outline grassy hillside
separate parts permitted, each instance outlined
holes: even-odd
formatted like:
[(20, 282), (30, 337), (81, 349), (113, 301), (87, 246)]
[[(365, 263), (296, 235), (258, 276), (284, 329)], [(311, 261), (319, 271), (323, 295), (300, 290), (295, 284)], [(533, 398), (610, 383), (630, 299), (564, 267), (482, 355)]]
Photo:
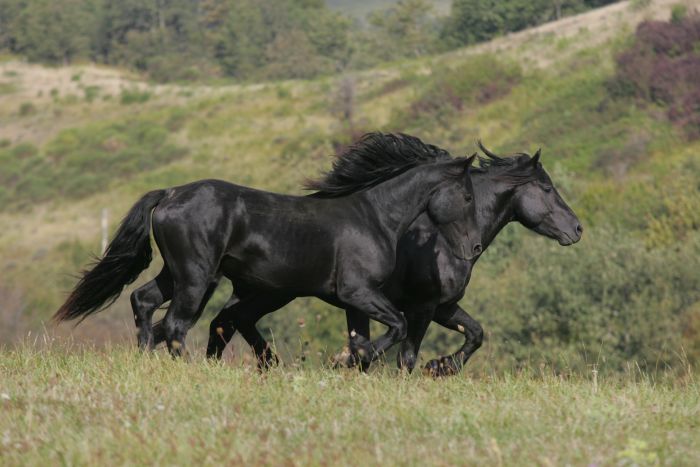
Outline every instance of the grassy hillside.
[(402, 465), (697, 465), (700, 461), (698, 418), (700, 390), (692, 377), (681, 381), (654, 381), (634, 371), (614, 379), (575, 376), (561, 379), (545, 368), (538, 372), (434, 381), (416, 374), (409, 377), (382, 372), (366, 375), (322, 369), (277, 369), (263, 376), (244, 368), (209, 364), (199, 360), (187, 363), (157, 356), (147, 357), (119, 347), (105, 351), (56, 347), (41, 351), (26, 347), (0, 354), (0, 462), (5, 466), (45, 464), (92, 465), (96, 464), (125, 465), (165, 463), (172, 465), (212, 464), (325, 465), (389, 464)]
[[(418, 60), (394, 63), (366, 72), (311, 81), (270, 82), (251, 85), (155, 85), (118, 70), (90, 66), (43, 68), (5, 57), (0, 65), (0, 337), (7, 343), (40, 329), (76, 281), (73, 277), (100, 248), (100, 211), (108, 208), (111, 230), (141, 192), (210, 176), (269, 190), (298, 194), (303, 180), (330, 166), (329, 155), (363, 130), (406, 130), (459, 155), (474, 152), (477, 137), (501, 152), (543, 150), (543, 163), (587, 228), (582, 243), (567, 250), (514, 226), (507, 228), (478, 264), (464, 305), (487, 329), (487, 344), (472, 362), (473, 369), (555, 361), (560, 368), (596, 365), (619, 370), (631, 359), (662, 370), (683, 361), (683, 352), (700, 356), (700, 300), (694, 291), (700, 290), (698, 225), (699, 141), (690, 141), (664, 117), (663, 109), (609, 96), (608, 85), (614, 73), (613, 54), (625, 47), (637, 23), (646, 18), (668, 18), (675, 1), (658, 0), (645, 7), (642, 2), (625, 2), (448, 54)], [(342, 314), (314, 299), (300, 300), (263, 322), (290, 361), (305, 352), (310, 359), (324, 360), (344, 342)], [(134, 338), (127, 293), (108, 311), (71, 331), (67, 325), (55, 332), (101, 343)], [(432, 328), (423, 354), (446, 353), (459, 339)], [(353, 122), (343, 121), (338, 106), (339, 88), (354, 88)], [(199, 349), (208, 314), (193, 335), (193, 348)], [(209, 308), (220, 306), (231, 288), (224, 284)], [(153, 276), (159, 266), (157, 258), (138, 284)]]

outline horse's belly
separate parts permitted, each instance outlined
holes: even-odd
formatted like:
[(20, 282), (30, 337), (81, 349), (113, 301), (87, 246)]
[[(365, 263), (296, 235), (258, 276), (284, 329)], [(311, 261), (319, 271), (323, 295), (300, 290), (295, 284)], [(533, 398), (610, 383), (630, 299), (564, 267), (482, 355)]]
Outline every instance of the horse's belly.
[(226, 255), (222, 261), (221, 269), (224, 275), (233, 281), (242, 280), (253, 286), (269, 289), (281, 289), (301, 295), (308, 295), (325, 294), (331, 292), (332, 276), (332, 266), (330, 261), (322, 255), (311, 255), (304, 257), (296, 253), (285, 254), (278, 251), (275, 255), (262, 254), (250, 255)]

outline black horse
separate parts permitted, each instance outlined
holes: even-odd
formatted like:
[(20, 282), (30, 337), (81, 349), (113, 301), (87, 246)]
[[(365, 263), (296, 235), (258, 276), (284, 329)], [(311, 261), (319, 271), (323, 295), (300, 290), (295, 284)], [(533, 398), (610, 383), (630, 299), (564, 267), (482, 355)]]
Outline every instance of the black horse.
[(357, 309), (388, 327), (387, 332), (374, 342), (357, 341), (367, 363), (406, 337), (406, 321), (402, 314), (382, 292), (381, 287), (394, 270), (397, 242), (417, 216), (425, 211), (440, 228), (454, 232), (453, 254), (469, 260), (482, 251), (477, 229), (469, 169), (474, 157), (424, 164), (407, 156), (396, 159), (352, 161), (369, 169), (352, 189), (329, 198), (289, 196), (260, 191), (217, 180), (206, 180), (146, 194), (128, 213), (102, 259), (86, 273), (54, 317), (58, 321), (88, 316), (116, 299), (125, 285), (134, 281), (151, 261), (150, 226), (165, 263), (158, 276), (131, 295), (140, 348), (148, 348), (154, 345), (151, 322), (153, 311), (166, 301), (171, 300), (161, 328), (172, 355), (180, 355), (184, 348), (186, 333), (199, 317), (222, 275), (244, 288), (254, 288), (271, 297), (280, 289), (298, 296), (313, 295), (344, 308)]
[[(428, 215), (420, 215), (399, 241), (396, 268), (382, 290), (398, 308), (404, 310), (408, 323), (408, 334), (401, 347), (397, 363), (412, 371), (421, 342), (431, 320), (465, 335), (465, 342), (460, 351), (450, 356), (430, 361), (426, 367), (436, 376), (455, 373), (482, 344), (483, 332), (482, 327), (457, 304), (468, 283), (473, 265), (478, 257), (467, 259), (453, 255), (452, 237), (436, 225)], [(508, 222), (517, 221), (536, 232), (557, 240), (563, 245), (575, 244), (581, 237), (582, 228), (577, 218), (555, 189), (549, 176), (539, 163), (540, 151), (533, 158), (525, 153), (505, 158), (495, 155), (479, 144), (487, 159), (480, 158), (481, 169), (472, 170), (478, 223), (483, 243), (486, 247)], [(263, 366), (276, 361), (267, 344), (255, 327), (255, 323), (264, 315), (277, 309), (294, 299), (294, 295), (281, 293), (273, 298), (255, 291), (235, 289), (233, 297), (211, 323), (207, 355), (220, 357), (227, 343), (238, 329), (254, 350)], [(449, 153), (434, 146), (423, 145), (418, 139), (402, 136), (403, 145), (386, 144), (385, 140), (391, 141), (392, 135), (373, 134), (351, 150), (362, 153), (398, 150), (423, 152), (425, 161), (451, 159)], [(320, 190), (312, 196), (327, 197), (351, 188), (363, 172), (339, 165), (323, 179), (309, 184), (309, 188)], [(369, 321), (356, 309), (346, 309), (351, 352), (345, 352), (342, 364), (351, 365), (359, 361), (356, 339), (369, 339)]]

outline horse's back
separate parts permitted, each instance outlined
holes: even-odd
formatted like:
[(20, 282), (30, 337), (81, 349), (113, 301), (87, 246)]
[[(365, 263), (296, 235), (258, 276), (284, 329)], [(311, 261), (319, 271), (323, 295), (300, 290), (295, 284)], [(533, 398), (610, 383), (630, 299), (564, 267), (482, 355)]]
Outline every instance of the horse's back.
[(304, 197), (280, 195), (237, 185), (219, 180), (204, 180), (169, 189), (164, 200), (153, 213), (153, 233), (166, 261), (174, 263), (204, 260), (231, 279), (243, 279), (264, 287), (307, 287), (315, 290), (322, 284), (322, 289), (327, 290), (335, 255), (331, 223), (325, 221), (329, 203)]

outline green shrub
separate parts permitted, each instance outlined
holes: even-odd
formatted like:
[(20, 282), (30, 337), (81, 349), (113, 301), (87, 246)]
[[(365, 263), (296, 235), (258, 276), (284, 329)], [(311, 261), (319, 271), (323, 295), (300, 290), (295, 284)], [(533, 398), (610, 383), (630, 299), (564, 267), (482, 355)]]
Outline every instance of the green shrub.
[(91, 102), (95, 100), (98, 96), (101, 88), (98, 86), (88, 86), (84, 88), (84, 96), (86, 101)]
[(687, 17), (688, 13), (688, 6), (681, 4), (677, 4), (672, 6), (671, 13), (671, 22), (676, 24), (680, 23)]
[(189, 118), (190, 112), (183, 108), (174, 108), (171, 112), (166, 121), (165, 126), (169, 131), (174, 132), (181, 130), (184, 126)]
[(121, 103), (125, 105), (144, 103), (148, 101), (151, 97), (151, 93), (147, 91), (143, 91), (136, 88), (132, 88), (128, 89), (123, 89), (121, 93)]
[(20, 105), (19, 110), (19, 115), (22, 116), (26, 116), (33, 115), (37, 112), (37, 108), (36, 107), (33, 103), (29, 102), (24, 102)]
[[(541, 362), (553, 363), (559, 371), (566, 368), (586, 371), (592, 364), (611, 371), (623, 370), (630, 361), (646, 370), (663, 369), (679, 364), (680, 347), (687, 314), (700, 298), (700, 237), (697, 233), (673, 249), (647, 249), (644, 243), (628, 231), (606, 228), (588, 229), (580, 243), (570, 247), (562, 247), (550, 240), (535, 238), (514, 225), (505, 236), (518, 238), (517, 253), (503, 248), (489, 249), (476, 269), (465, 300), (465, 309), (481, 322), (487, 334), (489, 353), (497, 355), (489, 364), (504, 367), (535, 366)], [(700, 355), (691, 355), (692, 360), (700, 359)]]
[(282, 85), (278, 85), (276, 88), (276, 94), (278, 98), (278, 99), (283, 100), (289, 99), (291, 97), (291, 93), (289, 89), (286, 86)]
[(0, 82), (0, 95), (5, 95), (14, 93), (17, 89), (15, 85), (12, 83)]
[(20, 145), (0, 151), (0, 163), (4, 169), (0, 175), (0, 181), (11, 190), (3, 196), (10, 201), (3, 208), (26, 205), (30, 203), (43, 201), (59, 196), (70, 198), (88, 195), (104, 189), (114, 180), (123, 180), (137, 173), (152, 169), (185, 155), (185, 150), (168, 141), (169, 130), (158, 122), (143, 118), (137, 118), (125, 122), (93, 125), (81, 128), (61, 131), (40, 153), (32, 145)]

